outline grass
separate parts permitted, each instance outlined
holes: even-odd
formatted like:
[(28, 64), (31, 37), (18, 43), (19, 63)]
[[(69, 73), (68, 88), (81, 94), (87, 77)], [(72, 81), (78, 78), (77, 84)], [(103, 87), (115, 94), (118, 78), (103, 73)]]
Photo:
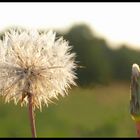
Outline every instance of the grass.
[[(73, 88), (68, 96), (64, 98), (60, 97), (60, 101), (56, 101), (56, 104), (50, 104), (49, 108), (45, 107), (43, 108), (42, 112), (36, 110), (36, 118), (37, 136), (40, 137), (136, 137), (135, 127), (134, 123), (130, 117), (129, 110), (129, 105), (130, 89), (129, 83), (113, 83), (107, 86), (99, 86), (87, 88)], [(0, 104), (0, 137), (31, 137), (31, 133), (28, 116), (28, 111), (26, 107), (21, 108), (12, 104), (14, 103), (4, 104), (3, 99)]]

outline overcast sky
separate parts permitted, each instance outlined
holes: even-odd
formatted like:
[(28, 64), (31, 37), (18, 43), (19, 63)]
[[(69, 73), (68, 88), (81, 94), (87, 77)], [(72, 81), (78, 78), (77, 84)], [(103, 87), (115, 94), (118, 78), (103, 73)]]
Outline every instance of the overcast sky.
[(95, 2), (89, 3), (69, 3), (65, 2), (65, 3), (60, 2), (56, 3), (52, 2), (52, 3), (48, 2), (44, 3), (22, 3), (18, 2), (20, 3), (0, 3), (0, 30), (2, 30), (7, 27), (12, 26), (18, 26), (34, 28), (52, 28), (64, 29), (71, 26), (73, 24), (77, 23), (84, 22), (90, 25), (98, 34), (98, 35), (102, 36), (107, 39), (110, 43), (116, 44), (125, 43), (132, 45), (138, 48), (140, 48), (140, 3), (113, 3), (115, 2), (109, 3), (99, 3)]

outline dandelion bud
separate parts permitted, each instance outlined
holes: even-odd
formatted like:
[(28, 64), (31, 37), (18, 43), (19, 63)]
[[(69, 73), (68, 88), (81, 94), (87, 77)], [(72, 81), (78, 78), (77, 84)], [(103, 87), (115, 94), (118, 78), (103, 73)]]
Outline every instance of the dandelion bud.
[(131, 84), (131, 92), (130, 107), (130, 112), (133, 120), (138, 121), (140, 120), (140, 73), (139, 66), (137, 64), (133, 64), (132, 69)]
[(132, 67), (132, 75), (135, 77), (139, 77), (140, 73), (139, 66), (137, 64), (133, 64)]

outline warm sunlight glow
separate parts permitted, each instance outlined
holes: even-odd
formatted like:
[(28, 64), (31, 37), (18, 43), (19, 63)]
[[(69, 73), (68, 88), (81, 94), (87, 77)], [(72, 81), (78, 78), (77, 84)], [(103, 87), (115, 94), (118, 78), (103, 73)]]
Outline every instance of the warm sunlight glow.
[(108, 40), (108, 42), (112, 43), (114, 45), (120, 45), (120, 43), (124, 43), (130, 45), (140, 48), (140, 21), (139, 17), (140, 9), (140, 3), (113, 3), (115, 2), (109, 3), (65, 3), (49, 3), (45, 2), (47, 3), (0, 3), (0, 30), (1, 30), (7, 27), (15, 25), (24, 26), (34, 28), (54, 28), (65, 29), (73, 24), (80, 23), (78, 22), (83, 22), (89, 24), (98, 35), (102, 36)]

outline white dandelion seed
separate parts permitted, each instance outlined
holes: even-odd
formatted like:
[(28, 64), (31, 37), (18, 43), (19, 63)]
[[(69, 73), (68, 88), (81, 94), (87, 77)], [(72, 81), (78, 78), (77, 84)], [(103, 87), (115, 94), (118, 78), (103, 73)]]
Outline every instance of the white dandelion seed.
[(41, 110), (43, 104), (47, 105), (52, 102), (55, 97), (57, 100), (59, 95), (64, 96), (68, 93), (68, 89), (73, 85), (76, 85), (75, 81), (76, 77), (75, 71), (76, 67), (75, 58), (75, 53), (70, 52), (72, 47), (62, 38), (56, 39), (56, 34), (52, 31), (41, 33), (36, 30), (23, 31), (17, 30), (10, 30), (10, 32), (6, 32), (4, 38), (0, 42), (0, 95), (4, 96), (7, 103), (13, 100), (16, 105), (19, 101), (23, 105), (27, 105), (29, 102), (28, 98), (31, 94), (32, 98), (32, 104), (34, 108), (38, 108)]

